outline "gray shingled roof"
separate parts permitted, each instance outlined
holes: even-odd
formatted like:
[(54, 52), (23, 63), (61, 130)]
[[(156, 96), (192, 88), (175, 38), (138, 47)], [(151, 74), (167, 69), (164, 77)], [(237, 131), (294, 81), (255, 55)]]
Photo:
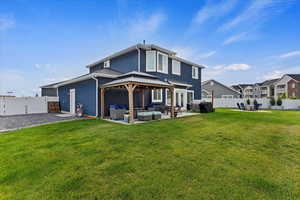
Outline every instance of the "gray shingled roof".
[(267, 86), (273, 84), (280, 79), (269, 79), (271, 80), (267, 80), (261, 83), (260, 86)]
[(300, 81), (300, 74), (286, 74), (295, 80)]

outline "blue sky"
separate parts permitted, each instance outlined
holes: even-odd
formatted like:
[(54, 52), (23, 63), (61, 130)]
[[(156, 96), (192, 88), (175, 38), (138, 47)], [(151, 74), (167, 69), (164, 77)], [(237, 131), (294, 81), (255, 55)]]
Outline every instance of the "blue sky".
[(122, 0), (96, 0), (83, 1), (66, 0), (62, 1), (46, 0), (2, 0), (0, 7), (0, 95), (11, 91), (20, 96), (27, 95), (35, 95), (39, 90), (40, 85), (46, 84), (70, 78), (89, 72), (85, 66), (103, 57), (134, 44), (140, 43), (145, 39), (147, 43), (153, 43), (177, 51), (179, 56), (207, 66), (203, 73), (202, 80), (213, 78), (229, 85), (236, 83), (253, 83), (280, 76), (286, 73), (300, 73), (300, 0), (221, 0), (157, 1), (140, 0), (136, 1)]

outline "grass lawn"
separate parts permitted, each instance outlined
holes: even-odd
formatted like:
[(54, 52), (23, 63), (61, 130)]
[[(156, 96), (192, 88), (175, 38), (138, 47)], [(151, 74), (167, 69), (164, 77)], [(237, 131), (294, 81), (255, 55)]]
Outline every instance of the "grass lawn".
[(129, 126), (111, 123), (99, 120), (85, 120), (66, 122), (25, 129), (0, 135), (0, 199), (39, 199), (89, 199), (94, 200), (117, 199), (164, 199), (191, 199), (195, 200), (208, 199), (276, 199), (280, 200), (291, 199), (300, 199), (300, 112), (294, 111), (274, 111), (270, 113), (253, 113), (235, 112), (224, 109), (218, 109), (215, 113), (199, 115), (185, 118), (159, 121)]

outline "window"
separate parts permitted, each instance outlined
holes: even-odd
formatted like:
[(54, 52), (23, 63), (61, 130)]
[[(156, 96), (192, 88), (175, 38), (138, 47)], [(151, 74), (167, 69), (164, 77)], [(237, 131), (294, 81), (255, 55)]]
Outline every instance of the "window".
[(292, 88), (295, 88), (296, 86), (296, 84), (294, 83), (292, 83)]
[(104, 62), (104, 68), (109, 68), (110, 66), (110, 60), (108, 60)]
[(157, 72), (165, 73), (168, 74), (168, 56), (165, 54), (158, 52), (157, 55)]
[(198, 79), (198, 68), (193, 66), (192, 69), (192, 78), (194, 79)]
[(176, 60), (172, 60), (172, 74), (180, 75), (181, 73), (181, 71), (180, 62)]
[(214, 82), (212, 81), (210, 81), (210, 85), (213, 86), (214, 86)]
[(155, 72), (156, 70), (156, 51), (146, 51), (146, 71), (149, 72)]
[(232, 100), (233, 96), (234, 95), (222, 95), (221, 98), (228, 98), (226, 99), (231, 98)]
[(162, 89), (153, 89), (152, 92), (152, 102), (155, 102), (153, 103), (158, 102), (162, 102)]
[(294, 98), (296, 97), (296, 93), (294, 91), (292, 94), (293, 99)]
[(171, 91), (168, 89), (165, 90), (166, 94), (166, 105), (170, 106), (171, 104)]

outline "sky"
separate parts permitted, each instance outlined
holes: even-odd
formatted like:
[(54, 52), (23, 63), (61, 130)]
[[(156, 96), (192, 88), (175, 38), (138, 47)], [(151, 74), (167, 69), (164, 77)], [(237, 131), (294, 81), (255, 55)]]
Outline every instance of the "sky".
[(0, 94), (13, 94), (19, 96), (33, 96), (40, 93), (40, 86), (78, 76), (89, 72), (85, 66), (104, 57), (145, 40), (147, 44), (155, 44), (175, 51), (181, 57), (205, 66), (202, 76), (202, 80), (214, 79), (228, 85), (239, 83), (253, 83), (279, 77), (287, 73), (300, 73), (300, 0), (188, 0), (184, 1), (170, 0), (88, 0), (64, 0), (60, 1), (50, 0), (1, 0), (0, 9)]

